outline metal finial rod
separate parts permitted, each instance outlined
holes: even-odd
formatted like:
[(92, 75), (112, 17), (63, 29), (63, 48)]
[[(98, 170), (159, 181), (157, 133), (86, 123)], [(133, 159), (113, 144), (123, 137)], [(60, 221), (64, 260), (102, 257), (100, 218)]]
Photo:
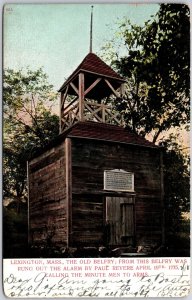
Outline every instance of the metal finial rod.
[(90, 53), (92, 53), (92, 38), (93, 24), (93, 7), (94, 7), (92, 4), (91, 9), (91, 15), (90, 30)]

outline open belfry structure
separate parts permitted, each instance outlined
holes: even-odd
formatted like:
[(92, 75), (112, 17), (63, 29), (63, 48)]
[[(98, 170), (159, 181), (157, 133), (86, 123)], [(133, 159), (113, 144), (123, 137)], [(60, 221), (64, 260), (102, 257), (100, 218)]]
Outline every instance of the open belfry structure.
[(106, 104), (109, 97), (120, 100), (124, 98), (124, 90), (125, 80), (91, 51), (64, 83), (60, 89), (60, 135), (45, 148), (38, 152), (28, 163), (29, 205), (29, 245), (42, 245), (47, 243), (61, 247), (93, 247), (106, 246), (112, 248), (132, 246), (136, 247), (145, 241), (162, 245), (164, 233), (163, 224), (163, 188), (162, 157), (161, 148), (126, 129), (121, 117), (112, 105)]

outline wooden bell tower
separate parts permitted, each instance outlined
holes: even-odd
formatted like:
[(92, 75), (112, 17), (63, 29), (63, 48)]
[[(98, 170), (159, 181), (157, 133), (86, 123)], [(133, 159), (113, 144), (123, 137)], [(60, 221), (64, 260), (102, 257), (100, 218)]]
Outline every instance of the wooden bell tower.
[(164, 239), (163, 202), (163, 182), (161, 149), (152, 143), (135, 134), (123, 126), (121, 117), (115, 110), (113, 106), (108, 104), (124, 96), (124, 79), (92, 52), (92, 33), (90, 39), (90, 51), (81, 63), (60, 88), (61, 97), (60, 104), (60, 135), (49, 145), (30, 160), (28, 165), (29, 203), (29, 243), (33, 245), (47, 245), (71, 248), (82, 247), (97, 247), (105, 245), (111, 249), (119, 247), (133, 247), (142, 245), (142, 238), (149, 244), (161, 244)]
[(60, 133), (72, 125), (79, 121), (92, 121), (120, 125), (122, 124), (121, 118), (110, 105), (105, 104), (108, 97), (112, 95), (117, 98), (123, 97), (125, 80), (119, 75), (96, 55), (92, 51), (93, 13), (93, 4), (92, 6), (90, 28), (90, 46), (89, 53), (62, 86), (58, 92), (61, 92), (60, 109)]
[(124, 86), (125, 80), (119, 75), (96, 55), (90, 52), (84, 59), (82, 62), (62, 86), (59, 91), (61, 92), (60, 109), (60, 134), (67, 128), (79, 121), (92, 121), (118, 125), (122, 125), (121, 117), (117, 113), (113, 111), (113, 108), (109, 105), (104, 104), (107, 98), (112, 95), (116, 98), (122, 97), (124, 93)]

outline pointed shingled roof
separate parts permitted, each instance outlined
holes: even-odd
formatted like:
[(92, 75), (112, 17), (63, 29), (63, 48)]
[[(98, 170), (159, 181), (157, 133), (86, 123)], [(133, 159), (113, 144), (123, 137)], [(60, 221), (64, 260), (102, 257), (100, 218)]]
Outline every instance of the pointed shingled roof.
[(125, 82), (125, 79), (123, 78), (118, 74), (109, 66), (103, 61), (95, 54), (93, 53), (89, 53), (83, 60), (81, 63), (69, 77), (64, 83), (62, 86), (59, 90), (60, 93), (66, 85), (81, 71), (98, 75), (105, 77), (111, 78), (120, 81)]

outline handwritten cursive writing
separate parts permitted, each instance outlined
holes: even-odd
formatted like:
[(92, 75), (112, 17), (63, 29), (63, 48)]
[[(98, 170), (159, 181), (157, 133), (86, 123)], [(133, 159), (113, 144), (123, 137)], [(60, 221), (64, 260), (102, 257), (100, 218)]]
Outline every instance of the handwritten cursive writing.
[(186, 296), (190, 290), (190, 282), (188, 276), (183, 273), (176, 275), (167, 275), (162, 272), (156, 275), (146, 276), (139, 278), (133, 278), (126, 280), (122, 279), (110, 280), (105, 279), (75, 280), (68, 278), (55, 279), (54, 281), (50, 280), (45, 272), (39, 272), (36, 276), (23, 279), (17, 277), (11, 273), (4, 280), (4, 288), (6, 296), (11, 297), (35, 297), (33, 296), (42, 297), (134, 297), (138, 297), (165, 296), (179, 297)]

